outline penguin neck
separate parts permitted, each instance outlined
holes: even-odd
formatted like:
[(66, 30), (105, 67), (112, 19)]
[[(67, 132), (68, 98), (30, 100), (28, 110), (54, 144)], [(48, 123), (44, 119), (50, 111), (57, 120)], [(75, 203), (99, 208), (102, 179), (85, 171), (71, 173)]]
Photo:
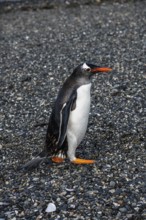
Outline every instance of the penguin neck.
[(91, 79), (88, 77), (82, 76), (84, 77), (79, 76), (81, 77), (74, 77), (73, 76), (74, 80), (78, 86), (87, 85), (87, 84), (91, 84)]

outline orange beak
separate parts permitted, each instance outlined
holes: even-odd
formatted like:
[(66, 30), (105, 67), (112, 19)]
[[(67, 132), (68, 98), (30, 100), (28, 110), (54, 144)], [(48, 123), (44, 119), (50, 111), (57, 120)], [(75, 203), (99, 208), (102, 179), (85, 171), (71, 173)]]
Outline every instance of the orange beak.
[(112, 70), (111, 68), (105, 67), (94, 67), (96, 68), (92, 68), (91, 71), (92, 73), (103, 72), (108, 72)]

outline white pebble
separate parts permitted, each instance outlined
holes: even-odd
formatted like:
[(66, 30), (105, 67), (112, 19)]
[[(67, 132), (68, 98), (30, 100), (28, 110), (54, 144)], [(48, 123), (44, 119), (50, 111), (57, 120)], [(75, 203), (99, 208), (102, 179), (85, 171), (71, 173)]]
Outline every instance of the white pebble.
[(49, 213), (52, 212), (56, 211), (56, 207), (55, 204), (51, 203), (49, 203), (45, 211)]
[(64, 188), (67, 190), (65, 191), (71, 192), (75, 191), (73, 190), (75, 189)]

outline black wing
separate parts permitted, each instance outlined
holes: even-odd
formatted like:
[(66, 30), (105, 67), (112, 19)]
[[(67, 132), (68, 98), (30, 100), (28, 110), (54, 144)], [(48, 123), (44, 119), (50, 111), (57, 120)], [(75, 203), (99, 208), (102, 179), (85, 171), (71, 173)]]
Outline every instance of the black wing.
[(64, 141), (66, 136), (66, 132), (68, 123), (69, 115), (70, 115), (70, 111), (75, 109), (75, 104), (77, 96), (77, 92), (75, 91), (74, 91), (67, 102), (63, 104), (63, 105), (60, 112), (60, 120), (59, 131), (59, 135), (57, 143), (59, 147), (62, 146), (62, 145)]

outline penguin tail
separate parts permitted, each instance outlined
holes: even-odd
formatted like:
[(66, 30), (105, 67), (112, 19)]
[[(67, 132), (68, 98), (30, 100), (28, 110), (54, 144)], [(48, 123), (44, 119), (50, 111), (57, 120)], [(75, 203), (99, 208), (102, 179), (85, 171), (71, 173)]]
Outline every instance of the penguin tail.
[(26, 171), (28, 171), (36, 168), (42, 163), (43, 163), (46, 158), (46, 157), (42, 158), (38, 157), (35, 158), (30, 161), (29, 161), (20, 168)]
[(36, 168), (41, 164), (42, 164), (44, 161), (45, 163), (48, 158), (46, 154), (47, 153), (43, 151), (39, 154), (38, 155), (38, 156), (30, 161), (29, 161), (20, 168), (21, 169), (25, 171), (29, 171)]

